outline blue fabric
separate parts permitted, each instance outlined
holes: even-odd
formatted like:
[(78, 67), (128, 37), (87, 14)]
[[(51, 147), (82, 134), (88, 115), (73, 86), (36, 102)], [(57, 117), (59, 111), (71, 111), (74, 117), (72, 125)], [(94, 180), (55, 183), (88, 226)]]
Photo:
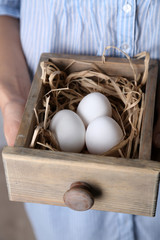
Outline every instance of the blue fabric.
[(20, 0), (0, 0), (0, 15), (7, 15), (13, 17), (19, 18), (20, 16)]
[[(95, 55), (102, 55), (104, 48), (109, 45), (116, 46), (130, 55), (133, 56), (142, 51), (148, 51), (152, 58), (160, 59), (160, 0), (61, 0), (0, 0), (0, 15), (7, 15), (20, 18), (20, 34), (23, 50), (29, 67), (33, 75), (35, 73), (41, 53), (46, 52)], [(157, 216), (154, 218), (136, 216), (125, 214), (90, 210), (86, 212), (76, 212), (66, 208), (61, 207), (37, 204), (25, 204), (26, 210), (33, 226), (37, 240), (92, 240), (155, 240), (160, 240), (160, 198), (158, 202)], [(106, 51), (106, 55), (123, 57), (123, 54), (113, 49)]]
[[(30, 69), (33, 74), (35, 73), (41, 52), (68, 53), (73, 54), (102, 55), (104, 48), (109, 45), (116, 46), (123, 50), (131, 56), (133, 56), (142, 51), (146, 51), (150, 52), (151, 58), (155, 58), (159, 59), (160, 51), (160, 0), (84, 0), (26, 0), (17, 1), (19, 0), (0, 0), (0, 15), (15, 15), (15, 17), (20, 17), (21, 29), (21, 40), (23, 49)], [(118, 56), (122, 57), (123, 54), (113, 49), (106, 51), (106, 55)], [(128, 5), (128, 11), (124, 11)]]
[(35, 234), (38, 240), (83, 240), (81, 239), (90, 240), (153, 240), (160, 240), (160, 196), (158, 196), (157, 211), (156, 217), (149, 217), (132, 215), (119, 213), (107, 212), (93, 210), (89, 210), (85, 212), (77, 212), (67, 208), (63, 207), (52, 206), (46, 205), (29, 203), (25, 203), (25, 207), (32, 224), (35, 231)]

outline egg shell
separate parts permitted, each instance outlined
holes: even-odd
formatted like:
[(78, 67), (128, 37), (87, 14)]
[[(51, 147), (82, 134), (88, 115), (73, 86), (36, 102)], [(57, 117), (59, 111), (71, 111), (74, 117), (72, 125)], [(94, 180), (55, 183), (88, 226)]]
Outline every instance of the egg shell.
[(81, 118), (86, 126), (88, 126), (89, 123), (95, 119), (102, 116), (112, 116), (112, 109), (111, 104), (106, 96), (98, 92), (92, 92), (84, 97), (79, 104), (77, 108), (77, 113)]
[(103, 117), (98, 118), (91, 122), (88, 126), (86, 133), (86, 145), (89, 152), (93, 154), (102, 154), (117, 145), (121, 141), (123, 137), (123, 133), (120, 127), (117, 122), (113, 119), (107, 116), (103, 116)]
[(50, 123), (50, 130), (52, 131), (58, 142), (61, 150), (67, 152), (79, 152), (83, 149), (85, 142), (85, 127), (82, 121), (78, 115), (74, 112), (66, 109), (67, 110), (62, 110), (56, 113), (53, 117)]

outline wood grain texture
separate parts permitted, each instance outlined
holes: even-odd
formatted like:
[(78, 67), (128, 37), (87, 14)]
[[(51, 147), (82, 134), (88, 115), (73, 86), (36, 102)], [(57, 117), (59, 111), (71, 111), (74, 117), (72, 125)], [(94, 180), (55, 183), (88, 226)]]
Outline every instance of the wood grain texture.
[[(123, 58), (110, 57), (106, 57), (105, 65), (102, 61), (102, 57), (98, 56), (75, 55), (59, 54), (53, 54), (43, 53), (41, 57), (41, 61), (45, 61), (45, 60), (49, 59), (54, 62), (57, 66), (63, 69), (73, 62), (73, 60), (77, 61), (77, 64), (76, 62), (68, 69), (68, 73), (70, 73), (74, 71), (78, 71), (90, 69), (90, 64), (87, 66), (86, 64), (82, 64), (82, 62), (86, 62), (95, 64), (105, 73), (112, 76), (117, 76), (132, 77), (133, 79), (133, 72), (127, 59)], [(142, 73), (144, 70), (144, 62), (141, 58), (140, 60), (132, 59), (132, 60), (134, 67), (136, 73)]]
[(16, 140), (14, 146), (29, 146), (32, 134), (33, 134), (34, 127), (36, 123), (36, 117), (35, 119), (34, 109), (39, 101), (43, 94), (42, 81), (40, 80), (41, 74), (41, 70), (39, 66), (33, 80), (29, 94), (28, 99), (26, 103), (22, 119), (21, 123)]
[(63, 198), (64, 193), (68, 190), (71, 184), (77, 181), (87, 182), (93, 189), (95, 202), (93, 208), (93, 209), (126, 213), (149, 216), (154, 216), (156, 206), (157, 194), (159, 175), (160, 163), (152, 161), (138, 160), (123, 159), (119, 158), (117, 163), (117, 158), (96, 156), (92, 155), (61, 153), (54, 153), (50, 151), (34, 150), (23, 148), (16, 148), (6, 147), (3, 152), (3, 156), (6, 173), (9, 192), (10, 200), (26, 202), (33, 202), (65, 206), (64, 205)]
[(139, 159), (143, 159), (147, 160), (151, 159), (152, 140), (153, 130), (154, 112), (155, 106), (156, 88), (157, 84), (158, 64), (157, 62), (154, 62), (154, 64), (150, 64), (149, 73), (146, 87), (145, 98), (145, 103), (143, 117), (141, 134), (140, 143), (139, 155)]

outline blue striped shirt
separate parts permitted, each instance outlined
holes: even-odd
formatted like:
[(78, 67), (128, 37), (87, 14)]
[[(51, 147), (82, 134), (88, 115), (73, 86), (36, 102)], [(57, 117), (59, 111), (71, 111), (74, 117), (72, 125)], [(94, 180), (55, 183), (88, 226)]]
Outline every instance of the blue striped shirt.
[[(0, 14), (5, 14), (16, 17), (20, 17), (21, 21), (20, 29), (22, 46), (29, 66), (33, 73), (35, 73), (39, 58), (42, 52), (66, 53), (73, 54), (102, 55), (104, 48), (109, 45), (116, 46), (132, 56), (142, 51), (149, 51), (152, 58), (159, 58), (160, 54), (160, 0), (74, 0), (26, 0), (0, 0)], [(119, 56), (123, 56), (121, 53), (113, 49), (106, 51), (106, 55)]]
[[(9, 15), (20, 19), (20, 34), (23, 50), (25, 54), (27, 62), (32, 74), (35, 73), (41, 53), (46, 52), (75, 54), (98, 55), (102, 55), (104, 48), (109, 45), (116, 46), (132, 56), (142, 51), (149, 51), (151, 58), (160, 59), (160, 0), (62, 0), (0, 0), (0, 15)], [(160, 199), (158, 199), (157, 217), (153, 218), (124, 214), (120, 213), (104, 212), (90, 210), (86, 212), (76, 212), (66, 208), (60, 207), (37, 204), (26, 204), (25, 206), (29, 217), (32, 223), (36, 236), (38, 240), (83, 240), (135, 240), (156, 240), (160, 239)], [(106, 52), (106, 55), (122, 57), (124, 55), (113, 48)]]

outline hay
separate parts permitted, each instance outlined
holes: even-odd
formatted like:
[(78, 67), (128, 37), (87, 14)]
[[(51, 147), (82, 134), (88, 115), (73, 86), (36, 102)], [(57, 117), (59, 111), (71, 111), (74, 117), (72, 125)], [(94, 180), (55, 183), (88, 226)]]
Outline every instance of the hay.
[[(82, 63), (90, 66), (88, 70), (77, 72), (73, 72), (67, 76), (66, 70), (79, 61), (74, 61), (68, 65), (64, 70), (60, 69), (50, 60), (41, 63), (42, 75), (40, 80), (42, 81), (45, 89), (45, 94), (41, 100), (42, 106), (41, 110), (36, 107), (34, 110), (37, 122), (33, 135), (30, 147), (34, 148), (47, 149), (54, 151), (61, 151), (55, 138), (49, 129), (50, 120), (51, 120), (55, 113), (63, 109), (69, 109), (76, 112), (76, 109), (78, 104), (84, 96), (92, 92), (99, 92), (107, 96), (111, 103), (113, 111), (113, 117), (123, 130), (124, 136), (123, 140), (116, 146), (112, 149), (102, 155), (115, 156), (129, 158), (134, 158), (138, 157), (138, 150), (142, 120), (144, 105), (144, 92), (141, 90), (146, 83), (148, 75), (149, 58), (149, 54), (145, 52), (137, 55), (136, 58), (144, 58), (144, 72), (142, 76), (136, 74), (133, 63), (128, 55), (123, 52), (129, 61), (133, 74), (133, 79), (128, 79), (121, 76), (110, 76), (102, 72), (95, 64), (84, 62)], [(102, 61), (105, 62), (104, 53), (112, 46), (110, 46), (105, 49), (102, 57)], [(88, 153), (85, 148), (82, 152), (86, 154)]]

